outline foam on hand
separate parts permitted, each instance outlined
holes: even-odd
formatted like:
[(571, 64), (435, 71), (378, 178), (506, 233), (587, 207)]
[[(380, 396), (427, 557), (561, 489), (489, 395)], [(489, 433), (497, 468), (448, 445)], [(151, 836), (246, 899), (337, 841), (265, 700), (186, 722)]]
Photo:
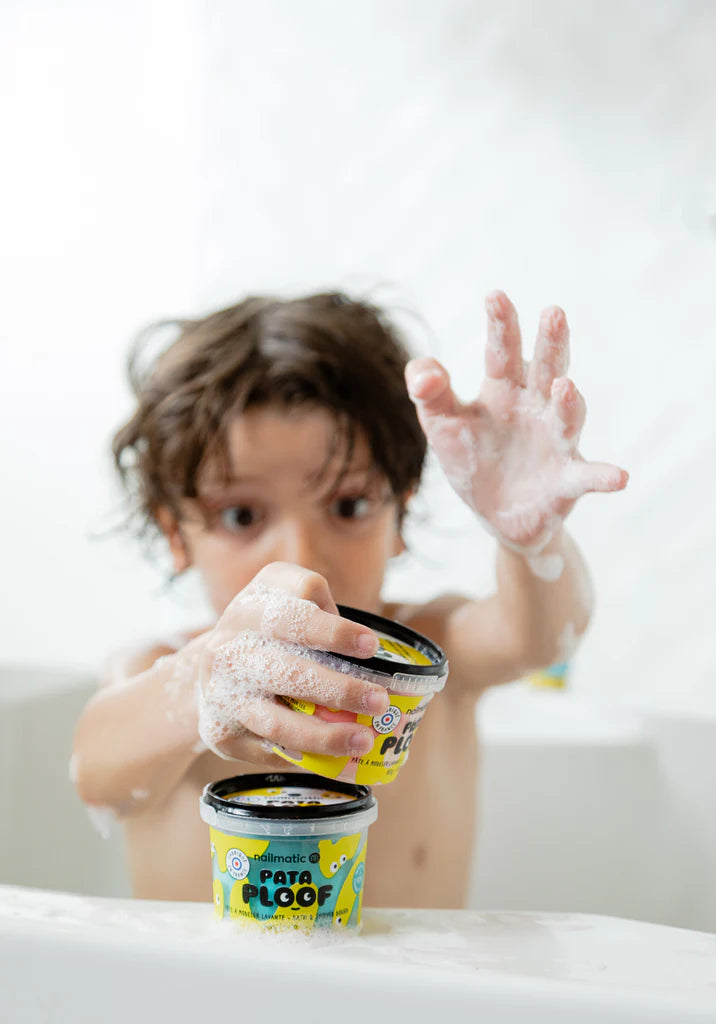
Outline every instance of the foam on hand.
[[(206, 746), (221, 757), (229, 759), (221, 747), (226, 741), (252, 732), (260, 734), (262, 726), (271, 726), (274, 695), (304, 689), (329, 706), (335, 705), (339, 698), (339, 684), (320, 672), (315, 663), (305, 657), (306, 648), (296, 643), (267, 637), (253, 631), (246, 631), (221, 646), (214, 657), (209, 682), (199, 688), (199, 736)], [(251, 722), (251, 729), (246, 724), (247, 717)]]
[(314, 602), (298, 597), (279, 588), (266, 585), (260, 580), (255, 580), (235, 598), (235, 606), (242, 606), (249, 609), (260, 608), (260, 617), (254, 626), (255, 630), (267, 638), (275, 638), (278, 633), (283, 641), (306, 644), (309, 634), (309, 628), (317, 607)]
[(267, 636), (274, 636), (280, 624), (285, 640), (300, 644), (306, 642), (311, 619), (317, 607), (314, 603), (305, 599), (299, 598), (280, 589), (261, 585), (257, 592), (261, 595), (263, 610), (260, 628), (261, 633)]
[(193, 717), (196, 702), (195, 696), (198, 685), (202, 658), (206, 644), (206, 638), (203, 634), (194, 638), (177, 652), (159, 657), (152, 668), (166, 675), (164, 683), (164, 692), (167, 698), (165, 712), (168, 721), (186, 725)]
[(195, 676), (199, 681), (195, 687), (199, 714), (199, 734), (202, 745), (224, 759), (232, 759), (223, 748), (227, 741), (253, 733), (262, 734), (262, 726), (269, 727), (275, 694), (303, 687), (331, 705), (338, 699), (338, 687), (320, 674), (312, 663), (301, 656), (307, 653), (305, 643), (317, 606), (312, 602), (255, 580), (236, 597), (230, 607), (238, 613), (239, 621), (251, 622), (252, 628), (242, 630), (218, 647), (213, 657), (208, 679), (202, 678), (202, 666), (198, 662)]
[[(367, 612), (340, 606), (341, 615), (368, 627), (378, 635), (378, 649), (372, 658), (364, 659), (315, 651), (310, 654), (317, 662), (336, 671), (350, 674), (385, 687), (390, 705), (380, 713), (351, 713), (350, 720), (367, 730), (373, 741), (368, 749), (350, 755), (336, 756), (308, 752), (296, 753), (278, 745), (271, 747), (272, 752), (293, 764), (323, 777), (372, 786), (392, 782), (407, 759), (411, 742), (429, 703), (446, 682), (448, 667), (444, 652), (428, 638), (404, 625)], [(324, 721), (346, 721), (347, 712), (331, 710), (334, 705), (320, 696), (317, 700), (301, 700), (289, 697), (280, 698), (292, 709), (302, 714), (314, 715)]]

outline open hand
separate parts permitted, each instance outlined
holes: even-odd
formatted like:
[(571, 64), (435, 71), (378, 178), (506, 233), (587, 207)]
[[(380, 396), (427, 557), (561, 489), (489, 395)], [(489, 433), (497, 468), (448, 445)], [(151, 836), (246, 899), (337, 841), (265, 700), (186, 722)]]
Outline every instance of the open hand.
[(581, 494), (591, 491), (615, 491), (625, 488), (629, 474), (611, 464), (584, 461), (577, 448), (586, 410), (584, 400), (566, 374), (569, 361), (569, 332), (564, 312), (556, 306), (545, 310), (541, 315), (533, 359), (528, 365), (522, 358), (520, 331), (516, 311), (507, 296), (498, 290), (487, 297), (488, 337), (485, 358), (486, 376), (478, 400), (463, 405), (451, 388), (449, 375), (442, 365), (432, 358), (413, 359), (406, 368), (406, 383), (427, 437), (454, 489), (501, 542), (516, 550), (534, 553), (542, 550)]
[[(372, 748), (375, 737), (372, 729), (356, 724), (356, 714), (381, 714), (390, 704), (384, 687), (326, 667), (309, 658), (311, 649), (369, 658), (379, 645), (376, 635), (366, 627), (340, 616), (324, 577), (289, 563), (270, 563), (231, 602), (208, 637), (199, 668), (199, 734), (204, 744), (220, 756), (275, 767), (286, 764), (266, 750), (278, 744), (292, 751), (341, 756), (363, 754)], [(349, 713), (326, 722), (317, 716), (300, 713), (287, 707), (280, 697), (291, 697)]]

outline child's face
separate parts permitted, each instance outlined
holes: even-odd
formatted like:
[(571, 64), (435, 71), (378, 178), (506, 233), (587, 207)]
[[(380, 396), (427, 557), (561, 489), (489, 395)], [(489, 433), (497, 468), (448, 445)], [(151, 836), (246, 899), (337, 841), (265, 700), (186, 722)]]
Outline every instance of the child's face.
[(232, 479), (227, 483), (208, 473), (201, 486), (199, 503), (186, 501), (185, 517), (178, 528), (166, 515), (162, 521), (178, 572), (190, 565), (197, 567), (215, 612), (220, 615), (232, 599), (267, 564), (278, 561), (296, 563), (325, 577), (335, 601), (378, 612), (380, 595), (387, 560), (403, 548), (398, 525), (398, 508), (385, 479), (374, 470), (367, 441), (357, 433), (353, 455), (338, 487), (335, 483), (344, 460), (342, 449), (327, 461), (335, 431), (334, 419), (324, 410), (279, 410), (263, 406), (240, 415), (229, 429), (228, 444)]

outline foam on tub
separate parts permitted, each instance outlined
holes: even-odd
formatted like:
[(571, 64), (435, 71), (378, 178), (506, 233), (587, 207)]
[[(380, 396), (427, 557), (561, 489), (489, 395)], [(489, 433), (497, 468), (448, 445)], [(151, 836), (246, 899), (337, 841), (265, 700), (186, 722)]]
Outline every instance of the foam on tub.
[(366, 910), (363, 934), (343, 933), (339, 941), (322, 933), (244, 934), (213, 921), (211, 904), (94, 899), (0, 886), (0, 967), (14, 983), (0, 987), (0, 1017), (21, 1024), (46, 1019), (47, 1006), (61, 1007), (64, 1020), (93, 1019), (101, 1000), (103, 1024), (119, 1024), (141, 1011), (141, 1018), (192, 1023), (205, 1016), (207, 993), (225, 993), (230, 978), (227, 1002), (247, 1018), (265, 1014), (269, 998), (272, 1017), (287, 1015), (293, 1024), (316, 1022), (317, 1005), (333, 1005), (342, 1024), (363, 1023), (371, 1007), (379, 1007), (381, 1019), (461, 1019), (562, 1024), (576, 1020), (617, 1024), (693, 1024), (712, 1019), (716, 1009), (716, 935), (591, 915), (506, 912)]

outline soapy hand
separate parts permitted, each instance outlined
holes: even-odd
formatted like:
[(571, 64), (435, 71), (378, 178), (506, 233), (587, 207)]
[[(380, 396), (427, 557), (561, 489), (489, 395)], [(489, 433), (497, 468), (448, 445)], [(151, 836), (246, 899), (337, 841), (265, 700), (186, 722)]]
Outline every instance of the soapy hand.
[(406, 369), (406, 382), (424, 431), (454, 489), (501, 542), (511, 549), (533, 555), (543, 549), (580, 496), (589, 491), (615, 491), (625, 488), (629, 474), (614, 465), (584, 461), (577, 447), (587, 408), (573, 382), (565, 376), (569, 363), (568, 328), (563, 310), (553, 306), (542, 313), (532, 362), (526, 365), (522, 358), (520, 333), (516, 311), (504, 292), (495, 292), (487, 297), (488, 335), (485, 359), (486, 377), (477, 401), (463, 405), (452, 391), (447, 371), (433, 358), (411, 360)]
[(270, 753), (270, 747), (277, 744), (290, 750), (340, 756), (364, 754), (374, 745), (373, 730), (357, 724), (353, 713), (342, 723), (337, 715), (331, 723), (290, 709), (279, 697), (291, 697), (348, 712), (373, 715), (383, 713), (390, 704), (385, 688), (331, 669), (307, 657), (307, 648), (366, 658), (373, 656), (379, 643), (371, 629), (340, 616), (324, 577), (289, 563), (271, 563), (230, 603), (206, 641), (199, 672), (199, 731), (202, 741), (219, 756), (274, 766), (287, 764)]

